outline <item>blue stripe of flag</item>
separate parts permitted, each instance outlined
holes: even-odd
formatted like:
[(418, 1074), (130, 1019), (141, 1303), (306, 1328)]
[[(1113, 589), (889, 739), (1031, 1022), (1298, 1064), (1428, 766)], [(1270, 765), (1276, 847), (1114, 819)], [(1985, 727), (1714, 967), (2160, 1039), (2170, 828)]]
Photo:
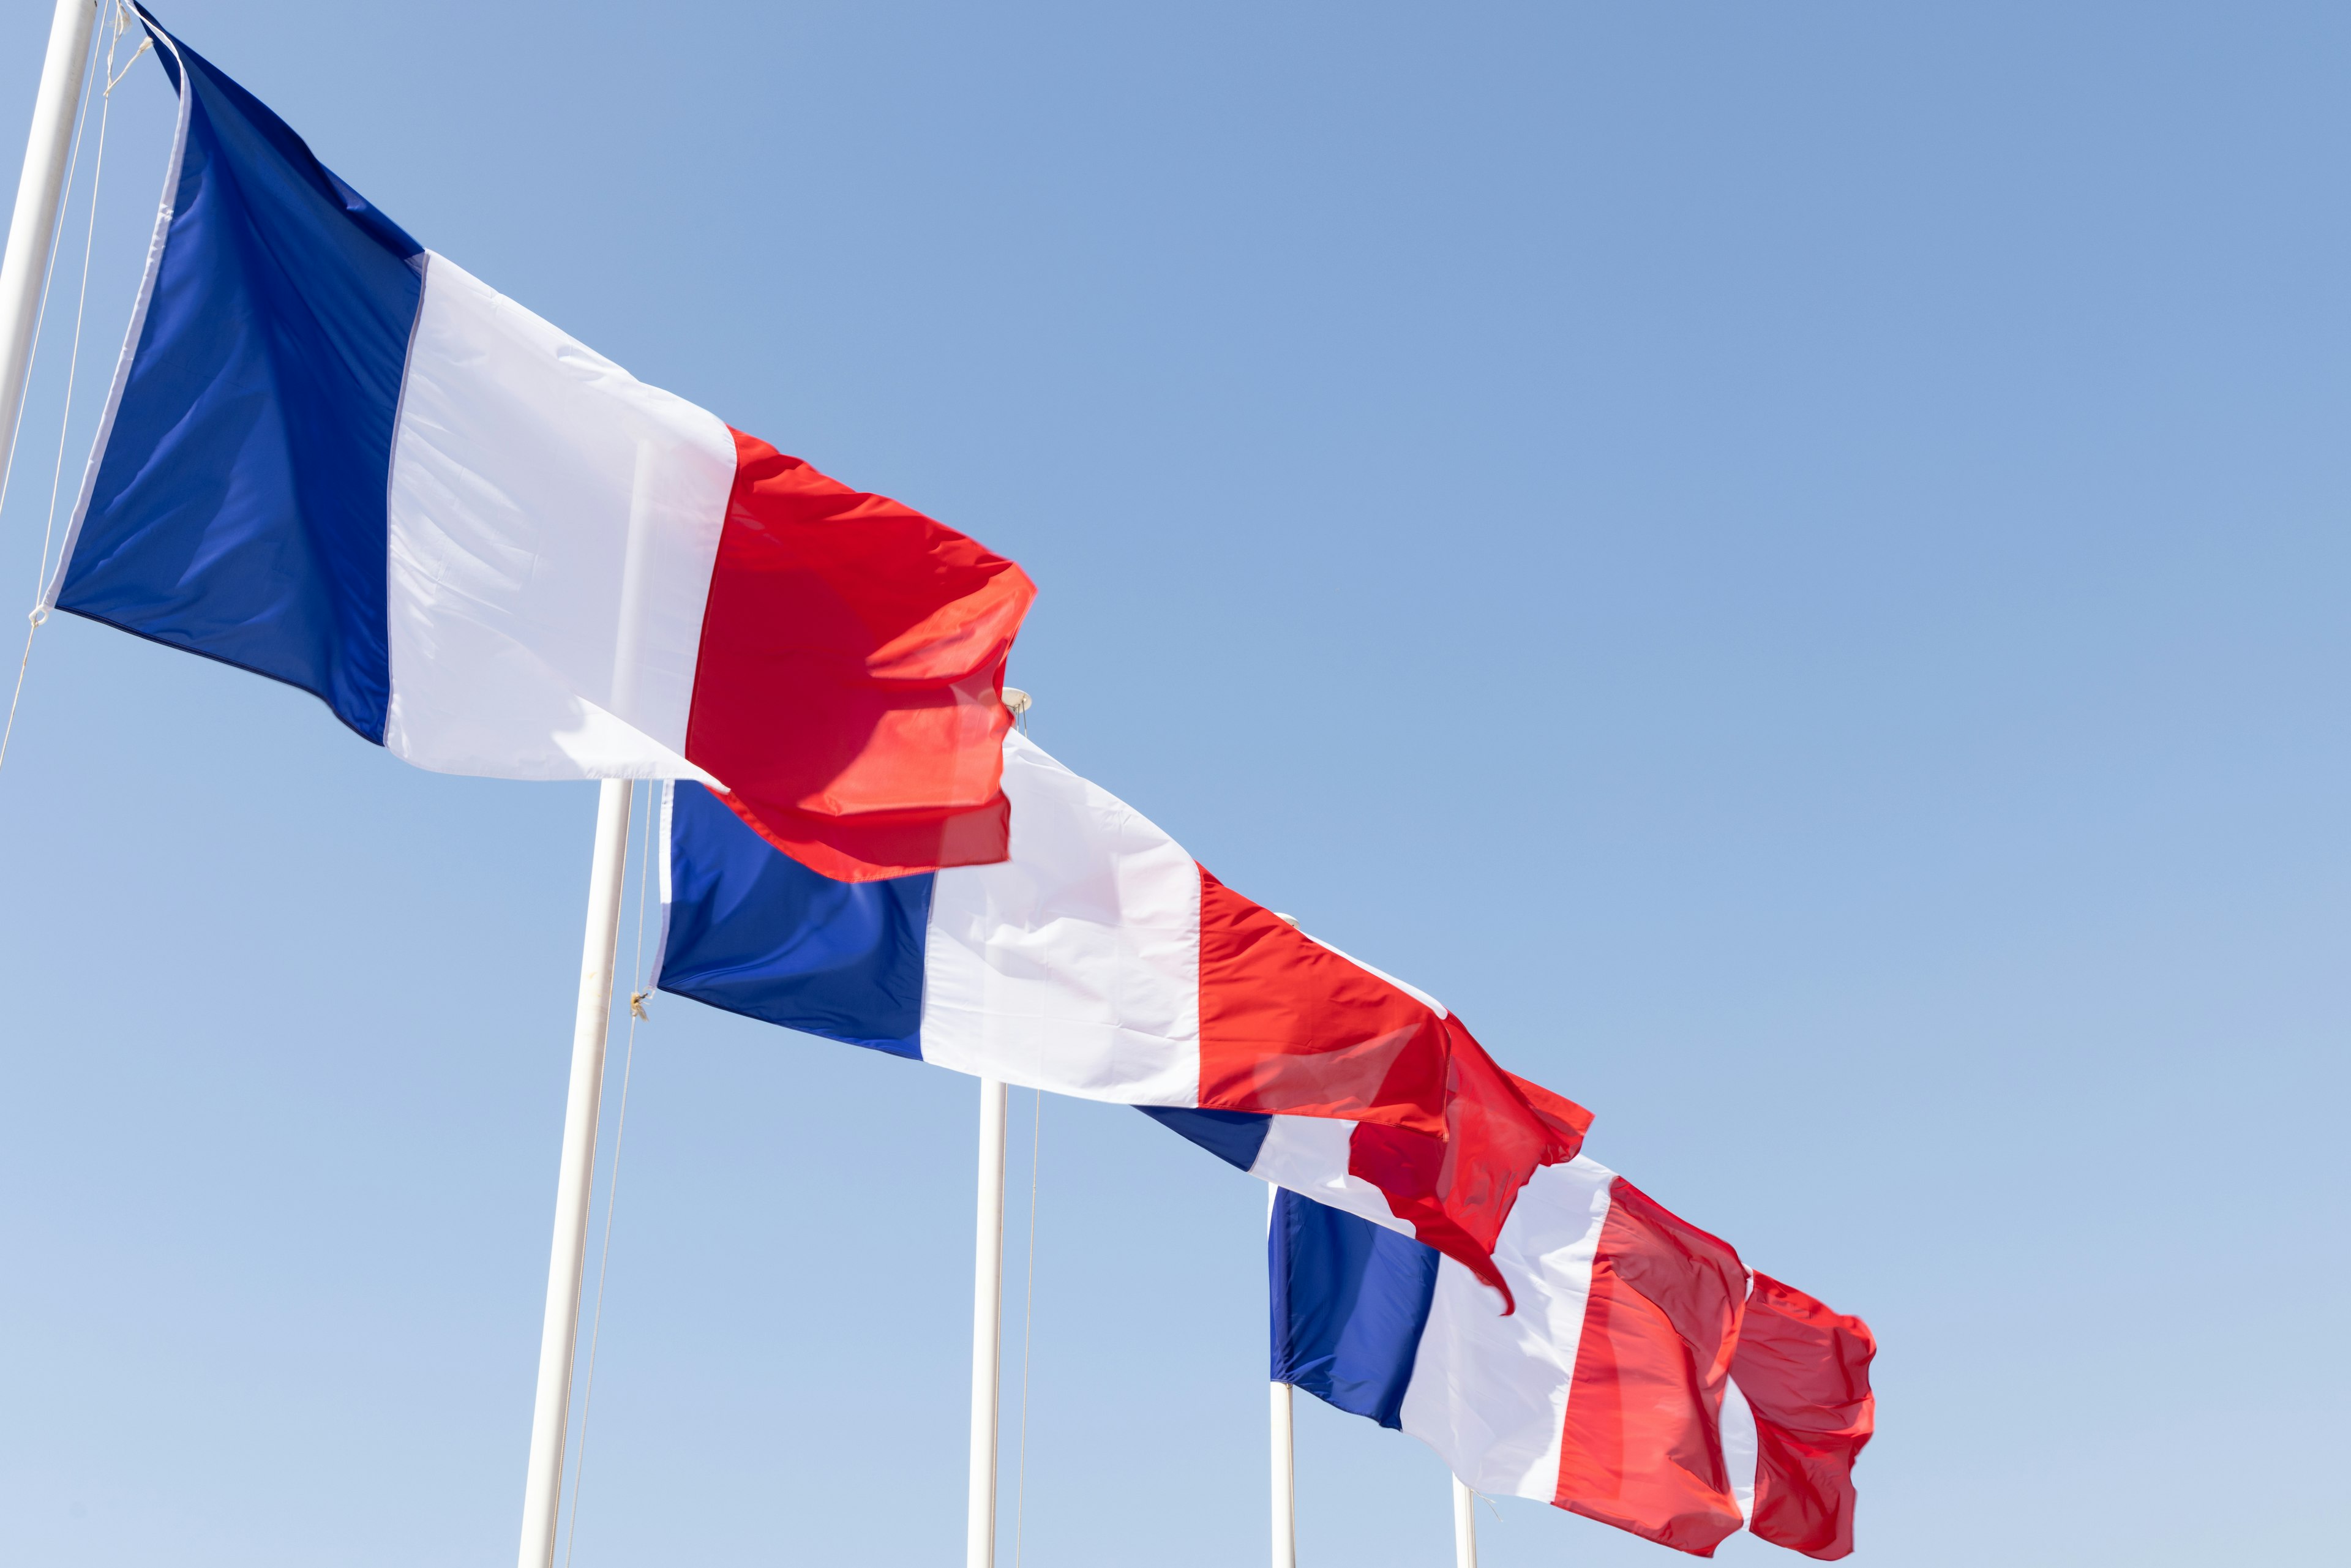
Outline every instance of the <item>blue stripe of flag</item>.
[(737, 1013), (837, 1041), (919, 1059), (925, 940), (934, 877), (929, 873), (854, 884), (827, 878), (769, 846), (707, 788), (689, 780), (674, 784), (671, 812), (671, 883), (660, 989)]
[(185, 129), (166, 238), (59, 591), (58, 608), (290, 684), (319, 696), (354, 731), (381, 744), (391, 688), (386, 619), (387, 485), (408, 345), (421, 298), (420, 245), (324, 166), (276, 113), (149, 20), (163, 66), (184, 93)]
[(1411, 1238), (1284, 1190), (1278, 1194), (1269, 1236), (1273, 1381), (1301, 1387), (1337, 1407), (1399, 1430), (1401, 1408), (1430, 1313), (1440, 1254)]

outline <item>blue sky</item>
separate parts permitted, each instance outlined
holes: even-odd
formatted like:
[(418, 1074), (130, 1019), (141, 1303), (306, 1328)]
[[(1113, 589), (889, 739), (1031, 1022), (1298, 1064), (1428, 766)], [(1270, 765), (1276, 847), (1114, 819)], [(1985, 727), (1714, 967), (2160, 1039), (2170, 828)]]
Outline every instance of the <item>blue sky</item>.
[[(906, 499), (1023, 561), (1043, 591), (1012, 664), (1042, 744), (1151, 814), (1230, 884), (1447, 1000), (1504, 1062), (1595, 1110), (1592, 1152), (1769, 1270), (1873, 1322), (1881, 1433), (1861, 1465), (1863, 1563), (2308, 1563), (2334, 1551), (2341, 1477), (2346, 977), (2351, 277), (2351, 16), (2324, 5), (1175, 5), (359, 6), (184, 0), (162, 14), (418, 238), (651, 380), (850, 481)], [(39, 634), (0, 810), (0, 1556), (68, 1568), (504, 1563), (515, 1544), (594, 789), (438, 778), (396, 765), (296, 694), (64, 617)], [(576, 1562), (952, 1562), (963, 1525), (973, 1083), (662, 998), (639, 1030)], [(1262, 1189), (1123, 1110), (1054, 1100), (1042, 1112), (1022, 1558), (1034, 1565), (1255, 1562), (1264, 1541)], [(1300, 1428), (1301, 1544), (1309, 1562), (1437, 1564), (1450, 1548), (1445, 1475), (1414, 1442), (1309, 1407)], [(169, 93), (145, 60), (115, 94), (68, 482), (129, 306), (166, 144)], [(31, 599), (71, 298), (52, 324), (0, 533), (0, 589)], [(1663, 1549), (1510, 1500), (1486, 1522), (1487, 1565), (1665, 1563)], [(0, 128), (26, 122), (48, 6), (0, 11)], [(1007, 1401), (1017, 1409), (1026, 1238), (1015, 1218)], [(1032, 1099), (1015, 1095), (1014, 1213), (1026, 1212)]]

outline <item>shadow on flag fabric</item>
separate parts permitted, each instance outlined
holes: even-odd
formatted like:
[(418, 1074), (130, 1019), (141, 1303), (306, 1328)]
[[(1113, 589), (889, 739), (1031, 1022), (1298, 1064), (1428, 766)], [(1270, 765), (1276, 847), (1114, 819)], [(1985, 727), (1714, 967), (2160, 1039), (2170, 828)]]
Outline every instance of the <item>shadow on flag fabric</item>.
[(1279, 1196), (1269, 1233), (1272, 1378), (1429, 1444), (1464, 1482), (1483, 1492), (1535, 1499), (1700, 1557), (1739, 1531), (1823, 1560), (1853, 1551), (1854, 1464), (1875, 1425), (1867, 1368), (1876, 1347), (1867, 1326), (1744, 1266), (1729, 1245), (1687, 1224), (1604, 1167), (1583, 1156), (1538, 1171), (1520, 1197), (1492, 1252), (1520, 1304), (1511, 1317), (1495, 1315), (1468, 1272), (1425, 1246), (1287, 1190)]
[(1242, 1168), (1337, 1202), (1437, 1247), (1498, 1287), (1489, 1253), (1515, 1195), (1536, 1168), (1573, 1155), (1590, 1117), (1577, 1106), (1502, 1072), (1450, 1011), (1425, 994), (1319, 942), (1224, 885), (1140, 813), (1014, 733), (1004, 741), (1003, 783), (1014, 809), (1008, 861), (851, 886), (826, 881), (770, 850), (704, 788), (681, 780), (665, 796), (661, 990), (809, 1033), (1029, 1087), (1143, 1108)]
[(616, 365), (420, 244), (324, 166), (275, 113), (141, 12), (180, 100), (162, 209), (127, 339), (47, 603), (309, 691), (357, 734), (430, 770), (514, 779), (685, 778), (711, 786), (767, 841), (828, 877), (856, 881), (1003, 859), (1009, 810), (999, 783), (1003, 664), (1035, 591), (1018, 566), (897, 501), (853, 490)]

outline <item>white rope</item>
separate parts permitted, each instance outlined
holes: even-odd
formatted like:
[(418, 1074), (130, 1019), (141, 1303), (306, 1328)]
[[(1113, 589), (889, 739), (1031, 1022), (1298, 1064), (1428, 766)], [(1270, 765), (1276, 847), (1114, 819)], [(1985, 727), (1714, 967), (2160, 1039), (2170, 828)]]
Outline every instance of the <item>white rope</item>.
[[(75, 375), (86, 304), (89, 266), (111, 89), (113, 56), (123, 26), (119, 7), (105, 62), (110, 83), (101, 98), (100, 131), (89, 203), (89, 215), (58, 444), (57, 459), (35, 583), (35, 607), (28, 614), (28, 628), (5, 726), (0, 727), (0, 767), (4, 765), (22, 695), (34, 635), (47, 615), (39, 604), (46, 590), (58, 486), (70, 423)], [(53, 233), (26, 372), (27, 382), (37, 358), (48, 303), (56, 279), (56, 265), (78, 172), (78, 153), (87, 131), (89, 89), (99, 72), (98, 52), (93, 46), (89, 53), (57, 222)], [(6, 462), (0, 465), (0, 509), (5, 506), (24, 419), (25, 402), (20, 399), (16, 423), (10, 433)]]
[(576, 1542), (601, 1331), (601, 1320), (608, 1270), (637, 1023), (646, 1019), (643, 958), (645, 915), (654, 822), (660, 812), (647, 810), (639, 856), (636, 927), (629, 1028), (610, 1174), (606, 1183), (604, 1220), (582, 1398), (579, 1448), (575, 1457), (570, 1494), (570, 1518), (565, 1550), (565, 1568), (569, 1568)]
[(1016, 1490), (1016, 1531), (1014, 1568), (1020, 1568), (1025, 1521), (1025, 1481), (1029, 1406), (1031, 1334), (1033, 1323), (1034, 1271), (1037, 1251), (1036, 1235), (1039, 1182), (1039, 1155), (1041, 1145), (1041, 1114), (1044, 1092), (1038, 1089), (1032, 1134), (1031, 1187), (1028, 1228), (1028, 1252), (1024, 1290), (1024, 1315)]
[[(109, 95), (136, 63), (152, 46), (152, 37), (143, 37), (139, 47), (119, 74), (112, 72), (112, 50), (110, 47), (109, 62), (110, 77), (107, 90)], [(126, 24), (121, 12), (118, 10), (116, 32), (118, 39)]]

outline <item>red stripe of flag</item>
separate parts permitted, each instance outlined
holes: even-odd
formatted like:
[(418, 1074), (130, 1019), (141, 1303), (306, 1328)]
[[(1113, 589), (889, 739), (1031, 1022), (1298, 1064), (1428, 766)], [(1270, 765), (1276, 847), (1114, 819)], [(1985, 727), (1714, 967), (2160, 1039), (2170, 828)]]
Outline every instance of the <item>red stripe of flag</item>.
[(1000, 788), (1001, 742), (1011, 720), (1001, 701), (1005, 662), (1035, 590), (1019, 566), (897, 501), (852, 490), (758, 439), (735, 432), (738, 466), (721, 533), (705, 617), (686, 740), (686, 758), (726, 785), (729, 807), (777, 848), (825, 875), (852, 883), (1008, 858), (1009, 808)]
[(1581, 1106), (1501, 1071), (1460, 1021), (1297, 930), (1287, 922), (1228, 888), (1202, 869), (1198, 1103), (1203, 1109), (1326, 1116), (1357, 1123), (1349, 1144), (1349, 1174), (1372, 1183), (1420, 1240), (1460, 1262), (1511, 1301), (1490, 1252), (1520, 1190), (1539, 1166), (1574, 1158), (1592, 1117)]
[(1729, 1245), (1685, 1223), (1618, 1176), (1598, 1248), (1567, 1404), (1556, 1506), (1702, 1557), (1743, 1524), (1720, 1447), (1719, 1413), (1746, 1289), (1746, 1271)]
[(1835, 1560), (1852, 1552), (1856, 1498), (1851, 1471), (1874, 1430), (1874, 1402), (1868, 1375), (1876, 1343), (1861, 1319), (1835, 1313), (1810, 1295), (1757, 1273), (1747, 1303), (1731, 1374), (1754, 1413), (1758, 1444), (1756, 1487), (1750, 1529), (1761, 1538), (1817, 1558)]

